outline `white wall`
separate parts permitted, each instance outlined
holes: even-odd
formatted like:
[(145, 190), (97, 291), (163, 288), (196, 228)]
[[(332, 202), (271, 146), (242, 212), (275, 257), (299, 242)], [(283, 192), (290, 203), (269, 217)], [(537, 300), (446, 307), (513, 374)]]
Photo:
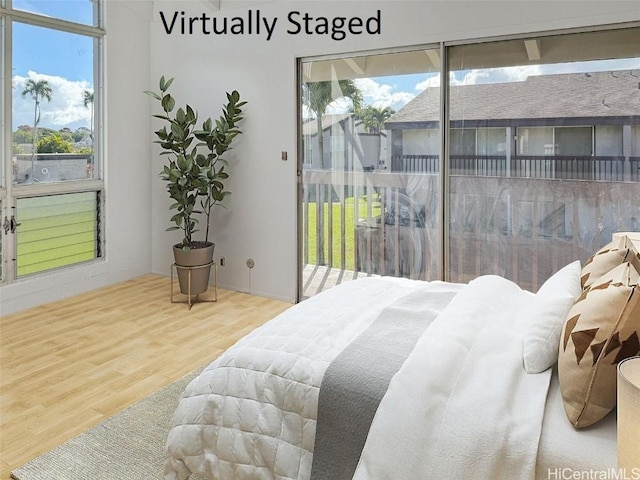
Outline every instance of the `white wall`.
[(108, 75), (105, 86), (107, 118), (106, 131), (106, 186), (105, 207), (106, 211), (105, 256), (104, 260), (22, 280), (0, 288), (0, 314), (5, 314), (52, 301), (144, 274), (151, 271), (151, 222), (150, 135), (150, 126), (148, 100), (142, 91), (148, 88), (150, 62), (149, 27), (152, 14), (151, 2), (143, 1), (108, 0), (106, 4), (107, 42), (106, 68)]
[[(640, 2), (542, 2), (536, 1), (496, 2), (362, 1), (271, 2), (235, 9), (232, 1), (222, 2), (223, 10), (216, 12), (208, 11), (204, 2), (177, 2), (155, 1), (151, 54), (153, 83), (160, 74), (177, 77), (173, 89), (180, 100), (190, 102), (206, 115), (217, 114), (226, 90), (237, 89), (248, 102), (242, 138), (230, 157), (232, 165), (228, 209), (219, 211), (215, 223), (216, 258), (226, 256), (226, 266), (219, 269), (221, 286), (292, 301), (296, 292), (296, 134), (295, 71), (296, 57), (349, 52), (443, 41), (460, 40), (636, 20), (640, 20)], [(158, 12), (172, 15), (174, 10), (185, 11), (187, 15), (246, 16), (249, 9), (260, 10), (263, 17), (278, 17), (280, 22), (271, 41), (256, 35), (194, 35), (165, 34)], [(364, 35), (336, 41), (317, 35), (289, 35), (285, 33), (286, 15), (293, 10), (307, 11), (313, 16), (369, 16), (382, 9), (382, 35)], [(163, 231), (168, 224), (168, 203), (162, 182), (153, 181), (153, 271), (168, 274), (172, 259), (169, 246), (179, 238)], [(152, 175), (157, 175), (162, 161), (153, 159)], [(255, 267), (250, 273), (245, 264), (247, 257), (255, 259)], [(280, 161), (281, 150), (289, 151), (289, 162)]]

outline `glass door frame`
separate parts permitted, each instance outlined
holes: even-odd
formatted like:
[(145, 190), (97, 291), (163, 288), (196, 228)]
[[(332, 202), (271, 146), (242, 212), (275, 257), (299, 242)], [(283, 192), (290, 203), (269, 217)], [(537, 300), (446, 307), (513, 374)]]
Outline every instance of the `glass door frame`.
[[(307, 57), (300, 57), (296, 59), (296, 97), (297, 113), (296, 132), (297, 136), (296, 199), (296, 210), (297, 214), (296, 235), (297, 246), (296, 257), (297, 264), (296, 301), (298, 302), (304, 299), (304, 277), (303, 273), (304, 251), (304, 214), (303, 210), (304, 178), (303, 174), (304, 152), (302, 107), (303, 103), (303, 92), (302, 88), (304, 76), (303, 68), (305, 63), (327, 61), (349, 60), (378, 55), (402, 54), (420, 51), (435, 50), (440, 54), (439, 72), (442, 89), (447, 82), (443, 81), (443, 61), (446, 50), (444, 42), (439, 42), (372, 50), (363, 52), (351, 52), (343, 54), (322, 55)], [(445, 212), (442, 207), (442, 200), (446, 198), (443, 187), (446, 182), (442, 173), (446, 167), (445, 156), (445, 134), (448, 134), (448, 129), (441, 129), (439, 138), (440, 152), (438, 165), (440, 169), (438, 188), (439, 215), (436, 221), (441, 223), (440, 232), (435, 242), (436, 247), (442, 252), (445, 245), (446, 236), (445, 232), (446, 224), (443, 220)], [(441, 278), (448, 273), (443, 269), (446, 264), (447, 255), (441, 255), (438, 264)], [(441, 105), (439, 122), (443, 122), (446, 114)]]

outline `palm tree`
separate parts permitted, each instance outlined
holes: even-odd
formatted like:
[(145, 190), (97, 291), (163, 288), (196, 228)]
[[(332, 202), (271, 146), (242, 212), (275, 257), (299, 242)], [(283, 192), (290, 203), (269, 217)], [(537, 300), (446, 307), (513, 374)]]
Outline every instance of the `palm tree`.
[(371, 105), (367, 105), (358, 112), (358, 116), (362, 119), (363, 124), (369, 133), (373, 133), (378, 135), (378, 152), (376, 162), (377, 164), (380, 160), (380, 155), (382, 143), (382, 138), (380, 134), (383, 128), (385, 123), (395, 112), (391, 107), (375, 107)]
[(29, 95), (35, 100), (33, 132), (33, 140), (31, 164), (31, 182), (33, 182), (34, 176), (34, 172), (35, 156), (37, 152), (37, 127), (40, 121), (40, 103), (41, 99), (46, 99), (49, 103), (51, 100), (53, 91), (48, 81), (46, 80), (37, 80), (29, 79), (26, 83), (25, 87), (21, 95), (23, 98)]
[(91, 140), (91, 154), (88, 160), (87, 167), (87, 178), (91, 177), (93, 170), (93, 128), (94, 114), (93, 110), (94, 100), (94, 92), (87, 90), (83, 90), (83, 104), (85, 108), (90, 108), (90, 124), (89, 137)]
[(382, 108), (369, 105), (360, 110), (359, 115), (362, 119), (363, 124), (369, 133), (380, 133), (381, 130), (385, 122), (396, 112), (390, 107)]
[(93, 139), (93, 109), (94, 97), (94, 93), (88, 90), (83, 90), (83, 104), (85, 108), (89, 108), (91, 105), (90, 130), (90, 138)]
[[(354, 110), (358, 112), (363, 96), (353, 80), (346, 80), (310, 82), (303, 84), (303, 103), (316, 115), (317, 131), (318, 151), (321, 167), (326, 168), (324, 153), (324, 140), (322, 119), (329, 105), (336, 100), (343, 98), (348, 98), (352, 100)], [(316, 200), (318, 207), (317, 223), (316, 227), (319, 232), (317, 244), (317, 265), (325, 265), (324, 248), (324, 212), (325, 190), (323, 186), (320, 190), (320, 196)]]
[(335, 82), (331, 81), (324, 81), (308, 83), (304, 84), (305, 95), (303, 97), (303, 101), (316, 116), (319, 154), (322, 168), (326, 168), (324, 156), (323, 135), (323, 128), (322, 119), (329, 105), (335, 101), (342, 98), (349, 98), (353, 102), (353, 111), (359, 111), (362, 100), (362, 95), (359, 89), (352, 80), (339, 80)]

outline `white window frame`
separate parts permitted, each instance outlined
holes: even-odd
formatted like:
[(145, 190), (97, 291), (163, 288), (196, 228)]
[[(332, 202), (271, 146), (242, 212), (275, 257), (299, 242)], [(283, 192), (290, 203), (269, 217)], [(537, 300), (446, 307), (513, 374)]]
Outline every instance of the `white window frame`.
[[(5, 108), (0, 114), (0, 124), (2, 128), (2, 140), (0, 144), (3, 154), (0, 169), (0, 229), (6, 217), (9, 220), (15, 213), (15, 206), (19, 198), (82, 192), (101, 192), (101, 203), (104, 204), (105, 187), (104, 180), (104, 100), (105, 60), (104, 51), (105, 32), (104, 23), (104, 0), (95, 0), (94, 13), (97, 17), (97, 27), (12, 9), (12, 0), (0, 0), (0, 9), (2, 24), (0, 34), (2, 38), (0, 53), (3, 87), (0, 97)], [(12, 83), (5, 78), (11, 72), (13, 43), (12, 30), (12, 22), (17, 22), (92, 37), (97, 43), (93, 57), (94, 107), (93, 149), (95, 174), (93, 179), (47, 183), (29, 184), (13, 184), (12, 163), (12, 137), (13, 125), (11, 100), (12, 96)], [(16, 235), (5, 235), (3, 229), (1, 238), (2, 244), (2, 275), (0, 279), (0, 285), (5, 285), (16, 281)], [(104, 208), (101, 208), (98, 237), (101, 244), (98, 248), (103, 254), (92, 261), (97, 262), (104, 261), (104, 227), (105, 221)], [(28, 275), (20, 278), (47, 275), (59, 269), (54, 269)], [(73, 268), (74, 265), (59, 268)]]

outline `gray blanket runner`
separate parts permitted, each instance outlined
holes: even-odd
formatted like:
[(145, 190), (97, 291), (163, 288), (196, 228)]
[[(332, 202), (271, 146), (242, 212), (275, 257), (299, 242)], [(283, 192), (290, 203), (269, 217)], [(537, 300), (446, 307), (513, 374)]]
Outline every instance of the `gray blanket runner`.
[(422, 334), (437, 315), (450, 301), (458, 290), (455, 286), (438, 284), (429, 288), (423, 286), (412, 291), (381, 311), (377, 319), (336, 357), (326, 370), (319, 393), (315, 443), (311, 475), (311, 480), (347, 480), (352, 478), (356, 468), (377, 408), (394, 374), (398, 371)]

